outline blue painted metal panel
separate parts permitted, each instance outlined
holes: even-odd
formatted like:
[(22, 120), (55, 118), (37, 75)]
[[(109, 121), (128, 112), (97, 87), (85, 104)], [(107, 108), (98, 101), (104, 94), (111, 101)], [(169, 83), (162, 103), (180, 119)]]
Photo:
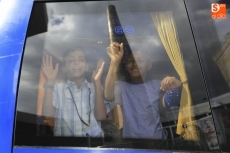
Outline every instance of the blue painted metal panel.
[(31, 13), (31, 9), (33, 4), (33, 0), (2, 0), (0, 6), (0, 30), (1, 28), (0, 37), (0, 153), (10, 153), (12, 150), (13, 137), (14, 115), (16, 103), (16, 92), (18, 79), (18, 75), (24, 43), (29, 19)]

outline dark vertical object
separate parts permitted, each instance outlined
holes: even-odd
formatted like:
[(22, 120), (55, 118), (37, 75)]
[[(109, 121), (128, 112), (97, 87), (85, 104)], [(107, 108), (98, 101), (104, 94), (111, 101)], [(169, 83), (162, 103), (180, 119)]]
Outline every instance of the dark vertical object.
[[(120, 24), (119, 18), (117, 14), (116, 9), (114, 5), (109, 5), (107, 8), (107, 15), (108, 23), (109, 35), (110, 43), (115, 42), (122, 43), (124, 44), (125, 52), (129, 52), (131, 51), (130, 47), (123, 30), (122, 29), (121, 22)], [(118, 32), (119, 30), (120, 32), (120, 33)], [(118, 30), (117, 32), (115, 31)]]
[[(110, 43), (114, 42), (123, 43), (124, 47), (124, 54), (119, 70), (118, 75), (121, 80), (121, 76), (125, 74), (124, 72), (125, 64), (126, 59), (128, 54), (131, 53), (131, 49), (124, 33), (124, 29), (122, 27), (114, 5), (109, 5), (107, 8), (107, 15), (108, 23), (109, 35)], [(125, 79), (127, 79), (128, 76), (127, 75)]]
[(29, 23), (28, 31), (27, 33), (27, 37), (33, 36), (41, 33), (47, 32), (48, 18), (46, 6), (46, 3), (34, 3), (33, 9), (31, 15)]
[[(109, 33), (110, 43), (115, 42), (121, 43), (123, 42), (124, 44), (128, 42), (127, 41), (125, 37), (124, 32), (121, 28), (122, 27), (117, 14), (116, 9), (114, 5), (109, 5), (107, 8), (107, 15), (108, 23)], [(117, 29), (118, 30), (119, 30), (119, 32), (117, 31), (116, 33), (116, 27)]]

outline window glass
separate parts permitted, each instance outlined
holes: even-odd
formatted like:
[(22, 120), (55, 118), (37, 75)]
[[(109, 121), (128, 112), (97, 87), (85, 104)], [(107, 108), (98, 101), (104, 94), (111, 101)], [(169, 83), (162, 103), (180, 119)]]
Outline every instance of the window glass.
[[(186, 4), (191, 21), (192, 26), (198, 50), (207, 87), (208, 94), (210, 99), (212, 109), (213, 117), (216, 126), (217, 134), (221, 148), (224, 151), (229, 152), (230, 150), (228, 142), (230, 138), (229, 131), (229, 92), (229, 52), (229, 26), (230, 22), (229, 1), (221, 0), (211, 0), (203, 1), (197, 6), (198, 1), (194, 1), (186, 1)], [(215, 11), (215, 6), (218, 7), (224, 12)], [(214, 13), (212, 13), (212, 9), (214, 9)]]
[[(15, 145), (88, 147), (115, 148), (152, 149), (177, 150), (186, 150), (190, 151), (201, 150), (219, 150), (218, 142), (207, 96), (195, 45), (184, 2), (179, 0), (166, 1), (147, 0), (143, 2), (139, 0), (126, 1), (74, 2), (50, 3), (35, 3), (30, 23), (23, 59), (17, 104), (17, 111)], [(38, 7), (43, 8), (43, 17), (35, 12)]]

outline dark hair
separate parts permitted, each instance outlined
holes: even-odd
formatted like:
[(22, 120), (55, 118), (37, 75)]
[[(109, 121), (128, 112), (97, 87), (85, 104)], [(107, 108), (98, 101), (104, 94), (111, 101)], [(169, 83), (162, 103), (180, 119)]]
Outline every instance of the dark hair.
[[(127, 70), (126, 69), (126, 65), (129, 57), (133, 55), (133, 53), (138, 52), (143, 52), (143, 54), (147, 57), (145, 58), (149, 61), (151, 61), (151, 56), (150, 52), (146, 51), (144, 51), (137, 49), (136, 50), (133, 48), (134, 51), (130, 50), (123, 50), (125, 51), (121, 62), (119, 68), (117, 75), (119, 80), (122, 80), (130, 83), (132, 82), (131, 77)], [(149, 73), (148, 72), (146, 78), (147, 80), (150, 79)]]
[(84, 53), (86, 62), (87, 62), (87, 57), (84, 47), (74, 45), (74, 46), (69, 47), (64, 53), (63, 56), (63, 63), (67, 62), (66, 61), (65, 58), (66, 58), (68, 54), (69, 56), (69, 53), (77, 51), (80, 51)]
[(124, 54), (121, 60), (121, 62), (118, 68), (117, 74), (115, 75), (117, 75), (117, 79), (120, 80), (126, 81), (127, 82), (131, 82), (130, 76), (126, 69), (126, 62), (128, 57), (132, 52), (129, 46), (124, 45)]

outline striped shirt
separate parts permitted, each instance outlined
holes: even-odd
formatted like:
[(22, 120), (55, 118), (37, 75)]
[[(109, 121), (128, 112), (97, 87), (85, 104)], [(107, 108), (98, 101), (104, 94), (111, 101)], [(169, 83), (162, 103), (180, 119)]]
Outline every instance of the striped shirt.
[[(75, 83), (68, 80), (66, 83), (59, 83), (54, 85), (53, 96), (53, 105), (56, 109), (55, 114), (55, 118), (54, 135), (57, 136), (75, 136), (84, 137), (89, 129), (93, 127), (96, 132), (93, 136), (103, 136), (103, 133), (99, 122), (95, 119), (94, 114), (95, 92), (94, 85), (85, 80), (82, 84), (82, 88), (78, 88)], [(85, 122), (86, 124), (82, 123)]]
[(155, 80), (150, 81), (139, 84), (132, 84), (122, 81), (117, 81), (115, 85), (115, 100), (109, 107), (107, 104), (107, 109), (111, 109), (116, 104), (120, 104), (122, 109), (123, 117), (123, 138), (142, 138), (161, 139), (165, 138), (164, 131), (160, 122), (160, 116), (158, 106), (158, 102), (160, 98), (160, 85), (161, 81)]

